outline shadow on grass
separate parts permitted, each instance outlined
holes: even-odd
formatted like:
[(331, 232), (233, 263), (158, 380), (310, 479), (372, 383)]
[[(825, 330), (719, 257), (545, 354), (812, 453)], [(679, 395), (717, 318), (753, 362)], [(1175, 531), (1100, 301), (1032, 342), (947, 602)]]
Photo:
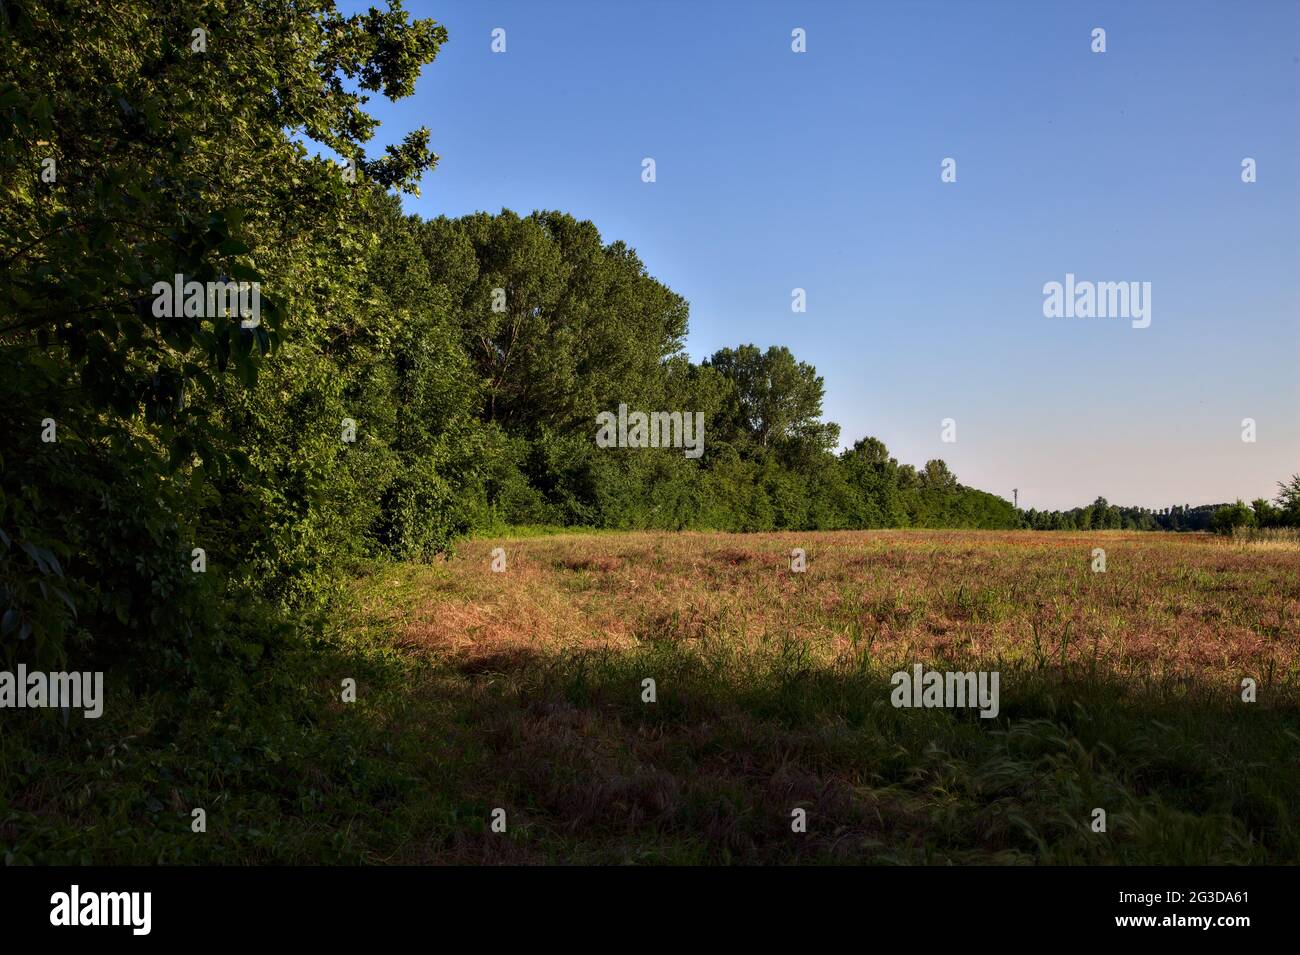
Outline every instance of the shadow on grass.
[[(46, 711), (7, 714), (0, 746), (0, 841), (8, 863), (323, 863), (388, 862), (1218, 864), (1294, 863), (1299, 859), (1300, 721), (1293, 688), (1262, 686), (1259, 703), (1242, 703), (1234, 688), (1173, 682), (1145, 684), (1047, 666), (1001, 665), (999, 716), (983, 720), (975, 710), (894, 708), (888, 670), (864, 655), (817, 663), (805, 647), (785, 639), (742, 651), (718, 641), (655, 642), (627, 652), (512, 653), (467, 664), (443, 664), (359, 640), (298, 645), (268, 666), (252, 686), (232, 694), (110, 695), (104, 719), (68, 725)], [(341, 701), (345, 679), (357, 681), (356, 703)], [(207, 832), (193, 832), (194, 808), (206, 810)], [(497, 808), (505, 810), (504, 834), (488, 827)], [(1105, 810), (1106, 831), (1094, 831), (1096, 809)], [(938, 669), (969, 669), (941, 661), (917, 661)], [(797, 810), (804, 810), (807, 831), (795, 831)]]

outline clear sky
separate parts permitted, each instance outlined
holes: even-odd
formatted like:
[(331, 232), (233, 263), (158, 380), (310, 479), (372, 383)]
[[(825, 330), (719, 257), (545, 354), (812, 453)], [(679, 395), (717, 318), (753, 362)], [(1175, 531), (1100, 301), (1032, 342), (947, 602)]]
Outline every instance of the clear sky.
[[(691, 302), (689, 354), (698, 361), (722, 346), (784, 344), (825, 377), (825, 416), (841, 425), (844, 444), (874, 434), (907, 464), (942, 456), (963, 482), (1039, 508), (1071, 507), (1103, 495), (1113, 503), (1159, 506), (1273, 496), (1276, 482), (1300, 470), (1297, 13), (1295, 0), (1208, 2), (786, 2), (534, 0), (413, 0), (406, 9), (447, 25), (449, 40), (409, 100), (369, 104), (384, 124), (369, 153), (425, 124), (442, 161), (405, 208), (426, 217), (484, 211), (562, 209), (635, 248), (651, 273)], [(1151, 282), (1151, 322), (1043, 317), (1043, 285), (1069, 273), (1082, 280)], [(806, 288), (807, 313), (791, 313), (791, 289)], [(806, 29), (807, 53), (791, 52), (791, 30)], [(955, 418), (957, 442), (942, 443), (940, 421)], [(957, 182), (941, 183), (940, 163), (955, 158)], [(506, 53), (491, 52), (492, 29), (506, 30)], [(1256, 419), (1257, 441), (1242, 442), (1242, 418)], [(641, 182), (644, 157), (655, 158), (657, 182)], [(1241, 182), (1245, 157), (1257, 161), (1257, 182)], [(1106, 29), (1106, 53), (1090, 50), (1096, 27)]]

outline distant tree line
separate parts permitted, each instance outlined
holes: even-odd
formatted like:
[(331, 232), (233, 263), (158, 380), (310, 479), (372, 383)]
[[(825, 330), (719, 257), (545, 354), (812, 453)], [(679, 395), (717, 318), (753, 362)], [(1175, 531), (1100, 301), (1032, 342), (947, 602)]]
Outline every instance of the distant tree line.
[[(594, 226), (559, 212), (478, 214), (458, 219), (406, 220), (390, 205), (383, 255), (407, 244), (411, 260), (423, 259), (429, 287), (445, 290), (450, 302), (443, 312), (474, 374), (460, 379), (477, 411), (472, 427), (480, 436), (477, 480), (459, 489), (460, 526), (555, 524), (615, 528), (708, 528), (744, 531), (870, 527), (1015, 527), (1019, 519), (1009, 501), (961, 486), (943, 462), (935, 459), (920, 469), (898, 463), (879, 440), (867, 437), (838, 455), (839, 426), (821, 420), (824, 384), (814, 369), (782, 346), (724, 348), (697, 364), (681, 351), (689, 314), (685, 300), (649, 275), (635, 253), (621, 242), (605, 244)], [(696, 461), (673, 449), (599, 448), (595, 441), (597, 415), (621, 404), (644, 411), (701, 412), (705, 423), (704, 455)], [(389, 278), (399, 284), (408, 273), (396, 270)]]
[(1275, 529), (1280, 528), (1300, 528), (1300, 474), (1295, 474), (1287, 483), (1279, 482), (1279, 493), (1273, 501), (1261, 498), (1253, 500), (1248, 507), (1240, 498), (1235, 503), (1222, 505), (1215, 510), (1208, 529), (1229, 535), (1239, 528)]
[(1279, 482), (1279, 492), (1275, 500), (1256, 499), (1249, 506), (1240, 500), (1232, 504), (1176, 505), (1160, 509), (1114, 506), (1100, 496), (1089, 506), (1062, 511), (1041, 511), (1030, 509), (1023, 512), (1023, 527), (1039, 530), (1092, 530), (1209, 531), (1229, 534), (1234, 527), (1254, 527), (1267, 528), (1300, 527), (1300, 475), (1294, 475), (1289, 482)]

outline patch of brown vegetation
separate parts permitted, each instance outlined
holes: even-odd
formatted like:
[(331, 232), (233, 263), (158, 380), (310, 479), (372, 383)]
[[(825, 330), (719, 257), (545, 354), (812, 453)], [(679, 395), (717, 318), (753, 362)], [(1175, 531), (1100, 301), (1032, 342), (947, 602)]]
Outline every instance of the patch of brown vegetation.
[[(945, 658), (960, 654), (1092, 661), (1124, 672), (1165, 672), (1234, 682), (1244, 675), (1293, 673), (1300, 663), (1300, 555), (1293, 551), (1225, 546), (1204, 535), (1098, 533), (869, 531), (771, 534), (635, 533), (470, 542), (454, 560), (434, 567), (425, 598), (412, 608), (403, 629), (406, 645), (457, 661), (457, 666), (488, 668), (515, 653), (626, 647), (639, 641), (696, 640), (710, 634), (750, 643), (781, 635), (795, 636), (828, 657), (868, 642), (882, 659)], [(806, 573), (791, 573), (789, 552), (798, 545), (809, 554)], [(505, 573), (490, 572), (490, 550), (504, 545), (509, 566)], [(1107, 573), (1091, 572), (1091, 550), (1098, 545), (1107, 550)]]

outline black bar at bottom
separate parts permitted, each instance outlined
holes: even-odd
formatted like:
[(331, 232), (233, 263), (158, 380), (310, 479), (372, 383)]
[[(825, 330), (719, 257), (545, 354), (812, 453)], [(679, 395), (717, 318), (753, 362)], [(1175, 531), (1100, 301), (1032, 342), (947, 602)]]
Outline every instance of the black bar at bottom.
[[(1294, 928), (1293, 870), (1267, 868), (752, 868), (748, 869), (428, 868), (89, 868), (6, 869), (0, 876), (0, 909), (5, 939), (76, 934), (82, 939), (231, 941), (282, 936), (297, 942), (377, 941), (394, 933), (414, 933), (434, 944), (454, 941), (446, 932), (459, 928), (493, 938), (518, 934), (533, 942), (584, 935), (610, 943), (621, 935), (587, 935), (605, 923), (623, 924), (625, 931), (662, 938), (666, 929), (732, 938), (778, 930), (830, 931), (834, 922), (847, 922), (861, 938), (919, 940), (935, 932), (974, 930), (985, 940), (1039, 929), (1058, 939), (1105, 936), (1204, 938), (1227, 942)], [(118, 925), (70, 924), (117, 919)]]

